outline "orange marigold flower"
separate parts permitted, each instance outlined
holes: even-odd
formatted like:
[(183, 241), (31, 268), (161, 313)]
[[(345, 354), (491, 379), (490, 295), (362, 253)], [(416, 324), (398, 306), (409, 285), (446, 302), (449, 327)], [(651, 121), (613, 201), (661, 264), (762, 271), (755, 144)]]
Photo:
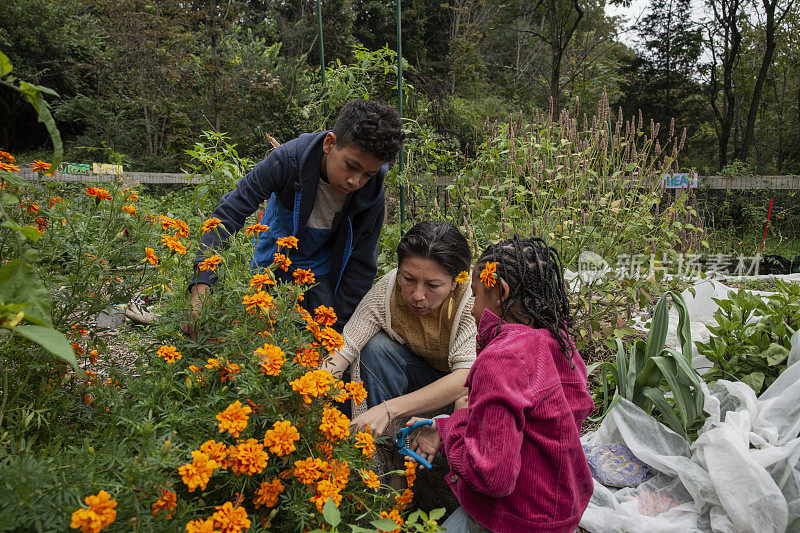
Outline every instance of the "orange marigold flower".
[(343, 336), (330, 327), (324, 327), (319, 334), (319, 343), (323, 346), (331, 353), (342, 348), (344, 345)]
[(458, 283), (466, 283), (470, 278), (470, 274), (466, 271), (462, 271), (455, 277), (455, 281)]
[(70, 527), (74, 529), (80, 529), (85, 533), (97, 533), (112, 523), (116, 517), (116, 511), (114, 508), (117, 504), (116, 500), (111, 499), (110, 495), (106, 491), (102, 490), (96, 495), (86, 496), (84, 500), (89, 509), (80, 509), (72, 513)]
[(323, 408), (322, 422), (319, 428), (323, 435), (327, 437), (329, 441), (334, 442), (347, 437), (350, 433), (349, 426), (350, 420), (336, 408)]
[(111, 200), (112, 198), (108, 190), (100, 188), (88, 187), (86, 191), (87, 195), (95, 197), (98, 201), (101, 200)]
[(293, 262), (283, 254), (277, 253), (274, 256), (274, 264), (276, 264), (278, 269), (279, 268), (288, 273), (288, 268)]
[(353, 400), (355, 405), (359, 404), (366, 400), (367, 396), (367, 392), (364, 387), (362, 382), (350, 382), (345, 385), (346, 390), (350, 393), (350, 396)]
[(138, 195), (135, 191), (131, 191), (130, 189), (126, 189), (122, 192), (125, 194), (129, 194), (129, 195), (126, 199), (127, 202), (135, 202), (139, 200), (139, 196)]
[(134, 205), (130, 204), (129, 205), (125, 205), (121, 207), (122, 210), (128, 214), (132, 216), (136, 214), (137, 210), (137, 209)]
[(314, 345), (305, 345), (298, 350), (293, 360), (296, 363), (309, 368), (316, 368), (321, 363), (321, 353), (316, 349)]
[(222, 506), (215, 506), (216, 511), (211, 518), (213, 521), (215, 529), (217, 529), (222, 533), (240, 533), (242, 530), (249, 529), (251, 522), (247, 517), (246, 510), (240, 506), (234, 507), (231, 502), (227, 502)]
[(256, 493), (253, 502), (257, 510), (260, 506), (273, 507), (276, 505), (278, 499), (278, 495), (284, 491), (284, 486), (278, 478), (274, 478), (270, 481), (262, 482)]
[(261, 473), (266, 466), (269, 455), (264, 449), (264, 445), (256, 439), (251, 438), (245, 442), (231, 448), (230, 456), (233, 461), (231, 467), (234, 473), (238, 475), (242, 474), (251, 475)]
[(488, 288), (492, 288), (497, 282), (497, 278), (496, 271), (498, 262), (488, 262), (480, 274), (480, 279), (484, 284)]
[(302, 484), (310, 485), (314, 483), (324, 474), (331, 470), (331, 465), (325, 461), (318, 458), (309, 457), (304, 460), (299, 460), (294, 462), (294, 475)]
[(207, 455), (211, 459), (217, 462), (218, 464), (223, 465), (226, 458), (227, 458), (228, 452), (226, 445), (222, 442), (218, 443), (213, 440), (209, 440), (201, 444), (200, 451)]
[(198, 486), (201, 490), (205, 490), (207, 484), (214, 470), (220, 466), (218, 462), (212, 459), (206, 454), (196, 449), (192, 454), (193, 462), (179, 467), (179, 472), (190, 493), (195, 491)]
[(317, 369), (308, 372), (299, 378), (289, 383), (293, 389), (302, 395), (305, 403), (311, 404), (311, 397), (318, 397), (323, 395), (329, 390), (331, 383), (336, 380), (328, 371), (321, 369)]
[(48, 172), (51, 168), (51, 164), (40, 160), (37, 160), (32, 163), (31, 168), (32, 172), (43, 173), (49, 176), (53, 176), (55, 174), (52, 172)]
[(405, 474), (407, 482), (408, 488), (412, 487), (416, 478), (416, 474), (417, 462), (413, 461), (404, 461), (405, 469)]
[(331, 480), (338, 490), (342, 490), (346, 487), (350, 474), (350, 469), (347, 461), (338, 461), (334, 459), (331, 463), (332, 467), (331, 476)]
[(91, 363), (96, 364), (97, 363), (97, 359), (99, 354), (97, 350), (92, 350), (88, 355)]
[(210, 270), (215, 271), (217, 267), (222, 261), (222, 257), (215, 254), (199, 263), (197, 268), (201, 271), (205, 271)]
[(221, 365), (218, 358), (208, 358), (206, 366), (205, 364), (205, 368), (212, 369), (220, 369)]
[(268, 271), (262, 274), (255, 274), (251, 279), (249, 283), (251, 287), (253, 287), (258, 291), (262, 291), (265, 286), (277, 284)]
[(240, 432), (246, 428), (250, 414), (253, 410), (248, 406), (242, 406), (241, 402), (237, 400), (229, 405), (223, 412), (217, 414), (216, 418), (219, 422), (218, 426), (221, 434), (227, 430), (234, 438), (238, 438)]
[(380, 481), (378, 477), (373, 470), (368, 471), (364, 470), (359, 470), (360, 474), (366, 486), (371, 489), (376, 490), (380, 487)]
[(382, 511), (380, 517), (383, 518), (389, 518), (393, 520), (399, 527), (386, 533), (400, 533), (404, 522), (403, 518), (400, 515), (398, 509), (394, 509), (387, 514), (386, 511)]
[(406, 508), (409, 503), (413, 500), (414, 492), (410, 489), (405, 489), (402, 495), (396, 497), (396, 508), (402, 510)]
[(177, 238), (169, 235), (162, 235), (162, 243), (168, 248), (182, 255), (186, 253), (187, 250), (185, 245)]
[(368, 431), (364, 432), (358, 432), (356, 435), (356, 440), (353, 447), (361, 448), (362, 454), (368, 458), (372, 458), (375, 450), (374, 439), (371, 432)]
[(274, 300), (272, 296), (263, 291), (259, 291), (252, 295), (245, 295), (243, 298), (243, 303), (246, 307), (248, 311), (254, 310), (257, 306), (263, 312), (267, 312), (274, 306)]
[(321, 514), (325, 504), (329, 499), (333, 499), (334, 504), (338, 507), (342, 499), (342, 497), (338, 488), (335, 484), (327, 480), (322, 480), (316, 485), (317, 495), (311, 498), (310, 501), (314, 503)]
[(157, 351), (157, 355), (162, 358), (169, 363), (173, 363), (177, 360), (182, 358), (182, 354), (177, 350), (175, 346), (169, 346), (165, 345), (160, 347)]
[(16, 162), (16, 161), (15, 157), (11, 154), (7, 152), (3, 151), (0, 151), (0, 161), (7, 160), (7, 161), (12, 163)]
[(178, 219), (174, 219), (175, 227), (177, 230), (175, 236), (179, 238), (188, 238), (190, 235), (190, 231), (188, 226), (185, 221)]
[(146, 259), (149, 263), (156, 266), (159, 264), (159, 260), (154, 251), (152, 248), (146, 247), (145, 249)]
[(269, 230), (269, 226), (268, 226), (264, 224), (255, 224), (250, 226), (249, 226), (245, 229), (245, 233), (248, 235), (252, 235), (254, 233), (258, 233)]
[(276, 376), (280, 374), (281, 368), (285, 362), (285, 354), (282, 349), (266, 342), (262, 347), (256, 349), (254, 353), (259, 356), (260, 372), (269, 376)]
[(294, 283), (298, 285), (307, 284), (312, 284), (316, 283), (314, 274), (312, 271), (298, 268), (293, 273)]
[(286, 236), (288, 237), (277, 238), (276, 243), (279, 248), (284, 246), (288, 249), (293, 249), (291, 248), (298, 249), (298, 242), (299, 242), (297, 238), (293, 236)]
[(292, 425), (290, 421), (276, 421), (273, 425), (273, 429), (265, 431), (264, 444), (269, 447), (270, 451), (279, 457), (294, 452), (296, 449), (294, 442), (299, 441), (300, 437), (298, 430)]
[(20, 170), (18, 166), (10, 163), (7, 163), (0, 161), (0, 170), (8, 172), (19, 172)]
[(333, 384), (333, 390), (331, 395), (334, 401), (338, 403), (343, 403), (348, 399), (348, 395), (345, 389), (345, 385), (343, 381), (339, 380)]
[(39, 231), (42, 232), (49, 226), (49, 224), (45, 218), (41, 217), (36, 217), (35, 220), (36, 226)]
[(325, 326), (332, 326), (337, 320), (337, 316), (333, 308), (326, 306), (322, 305), (314, 309), (314, 320), (318, 323)]
[(55, 204), (63, 201), (61, 197), (59, 196), (55, 196), (57, 197), (52, 197), (49, 199), (48, 208), (52, 208)]
[(152, 504), (152, 514), (157, 515), (161, 510), (172, 511), (167, 513), (167, 519), (171, 519), (174, 513), (174, 510), (177, 505), (177, 498), (176, 493), (166, 489), (162, 489), (162, 495), (156, 502)]
[(201, 230), (203, 235), (208, 232), (217, 227), (221, 222), (220, 218), (215, 217), (211, 217), (202, 223)]
[(163, 215), (159, 215), (159, 220), (162, 226), (162, 229), (165, 230), (172, 228), (176, 228), (177, 224), (175, 220), (170, 217)]
[(214, 522), (212, 518), (209, 518), (205, 520), (200, 519), (188, 522), (186, 525), (186, 533), (219, 533), (217, 529), (216, 530), (214, 526)]

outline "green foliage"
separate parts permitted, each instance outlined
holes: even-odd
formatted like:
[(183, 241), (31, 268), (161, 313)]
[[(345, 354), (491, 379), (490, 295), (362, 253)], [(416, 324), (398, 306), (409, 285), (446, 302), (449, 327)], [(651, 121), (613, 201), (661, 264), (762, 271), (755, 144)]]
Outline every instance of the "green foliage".
[(191, 202), (202, 211), (209, 211), (215, 207), (223, 195), (233, 189), (240, 178), (252, 167), (254, 162), (250, 159), (245, 157), (240, 157), (235, 144), (231, 143), (228, 135), (212, 131), (204, 131), (201, 136), (202, 140), (194, 144), (193, 148), (185, 151), (192, 158), (187, 164), (188, 170), (184, 170), (188, 179), (200, 178), (202, 184), (195, 188)]
[[(600, 367), (603, 396), (603, 415), (615, 404), (618, 398), (625, 398), (655, 417), (675, 432), (690, 440), (703, 418), (704, 395), (701, 386), (701, 378), (691, 364), (692, 346), (688, 309), (681, 295), (673, 292), (666, 292), (656, 305), (647, 340), (636, 340), (626, 348), (619, 339), (615, 339), (618, 350), (613, 361), (604, 361), (592, 366), (591, 370)], [(669, 324), (669, 307), (674, 306), (680, 316), (677, 330), (681, 351), (664, 347)], [(615, 388), (613, 396), (609, 404), (609, 384), (611, 380)]]
[(726, 299), (714, 299), (719, 306), (714, 315), (717, 326), (709, 326), (711, 337), (707, 343), (697, 342), (698, 352), (712, 362), (714, 367), (702, 377), (707, 381), (714, 381), (718, 379), (736, 379), (748, 384), (758, 395), (769, 387), (786, 367), (793, 334), (800, 329), (800, 285), (776, 280), (777, 293), (763, 297), (745, 290), (731, 291)]

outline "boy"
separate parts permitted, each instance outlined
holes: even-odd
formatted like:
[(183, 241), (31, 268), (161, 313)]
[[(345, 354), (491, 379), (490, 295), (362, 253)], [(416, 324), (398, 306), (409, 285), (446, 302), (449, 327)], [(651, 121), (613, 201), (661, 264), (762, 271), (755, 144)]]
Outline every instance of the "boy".
[[(320, 305), (332, 305), (339, 319), (336, 326), (340, 330), (370, 287), (377, 271), (378, 241), (384, 218), (385, 202), (383, 183), (389, 162), (393, 161), (402, 146), (403, 136), (399, 114), (392, 106), (375, 101), (353, 100), (343, 106), (332, 131), (304, 134), (276, 148), (238, 183), (236, 189), (226, 194), (211, 216), (221, 220), (219, 231), (223, 241), (212, 231), (204, 235), (194, 265), (194, 276), (190, 289), (194, 315), (200, 307), (202, 296), (217, 281), (213, 271), (198, 272), (198, 265), (205, 257), (206, 248), (224, 247), (229, 236), (242, 228), (246, 219), (269, 197), (269, 202), (261, 222), (269, 226), (269, 230), (260, 233), (252, 261), (254, 265), (266, 267), (272, 264), (278, 238), (292, 236), (299, 240), (298, 249), (284, 252), (292, 262), (289, 271), (276, 270), (277, 278), (291, 283), (293, 271), (298, 268), (311, 270), (315, 275), (317, 285), (305, 293), (304, 306), (310, 311)], [(187, 323), (186, 332), (194, 338), (193, 328)]]

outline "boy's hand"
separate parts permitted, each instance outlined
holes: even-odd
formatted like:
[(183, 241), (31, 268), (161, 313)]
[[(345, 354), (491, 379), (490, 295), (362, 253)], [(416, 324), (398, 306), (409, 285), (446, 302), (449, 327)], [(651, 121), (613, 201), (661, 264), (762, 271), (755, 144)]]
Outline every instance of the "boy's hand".
[(181, 328), (184, 333), (189, 336), (192, 340), (196, 340), (197, 336), (197, 332), (195, 326), (196, 319), (202, 306), (205, 295), (211, 288), (208, 284), (198, 283), (192, 286), (190, 290), (191, 299), (189, 313), (182, 321)]
[[(412, 442), (410, 448), (431, 463), (432, 463), (436, 454), (439, 450), (441, 445), (438, 431), (435, 424), (436, 420), (434, 419), (434, 426), (424, 426), (418, 429)], [(415, 423), (424, 419), (417, 417), (413, 417), (407, 422), (406, 426), (411, 426)]]

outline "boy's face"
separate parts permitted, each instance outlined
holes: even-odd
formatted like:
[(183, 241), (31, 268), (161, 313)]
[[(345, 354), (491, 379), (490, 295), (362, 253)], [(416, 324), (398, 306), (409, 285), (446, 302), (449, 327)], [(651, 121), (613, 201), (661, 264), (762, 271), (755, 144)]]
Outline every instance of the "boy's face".
[(352, 145), (341, 148), (337, 146), (335, 134), (329, 132), (324, 141), (323, 146), (322, 173), (337, 192), (344, 194), (353, 192), (364, 186), (380, 169), (384, 163), (371, 154), (363, 151), (356, 146)]

